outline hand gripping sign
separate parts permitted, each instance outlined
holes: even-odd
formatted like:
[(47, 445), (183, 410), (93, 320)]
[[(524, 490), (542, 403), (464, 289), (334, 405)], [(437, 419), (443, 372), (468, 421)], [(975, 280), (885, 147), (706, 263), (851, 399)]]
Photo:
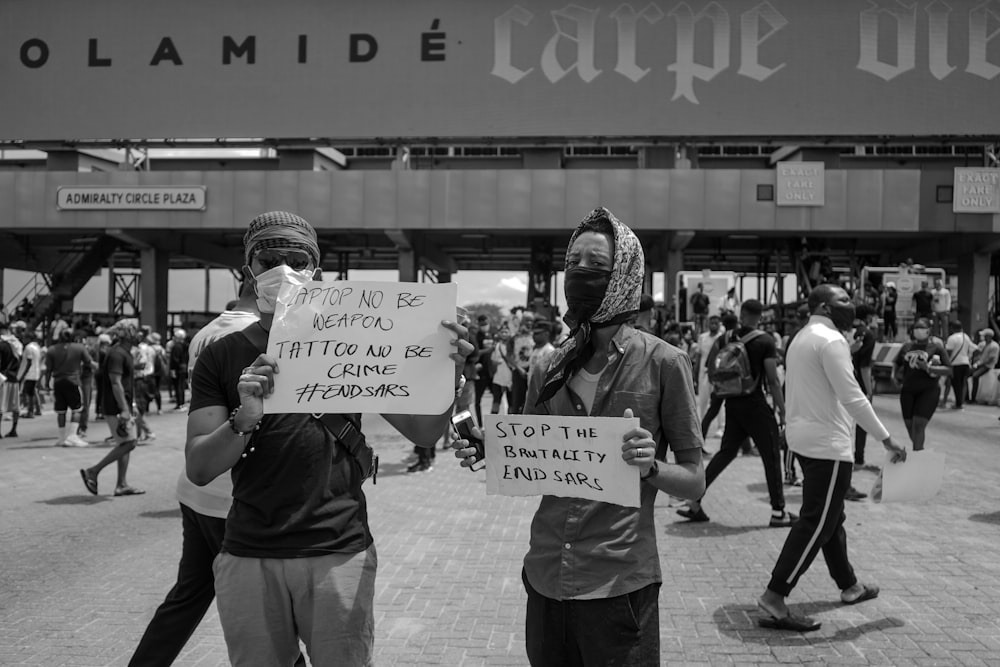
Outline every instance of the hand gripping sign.
[(274, 379), (274, 393), (264, 401), (265, 413), (353, 413), (357, 412), (427, 414), (442, 414), (454, 400), (455, 366), (451, 358), (453, 334), (441, 326), (441, 320), (455, 321), (457, 284), (401, 283), (367, 281), (317, 281), (300, 288), (286, 283), (280, 291), (266, 351), (277, 361), (279, 372)]
[(640, 507), (639, 468), (626, 464), (621, 455), (622, 437), (629, 429), (640, 426), (637, 418), (555, 416), (551, 415), (484, 415), (484, 435), (486, 457), (487, 493), (513, 496), (548, 495), (596, 500), (631, 507)]

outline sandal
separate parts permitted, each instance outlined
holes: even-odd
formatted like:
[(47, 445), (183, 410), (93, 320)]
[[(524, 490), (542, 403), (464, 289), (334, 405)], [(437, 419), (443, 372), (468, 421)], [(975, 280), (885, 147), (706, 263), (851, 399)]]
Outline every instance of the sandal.
[(80, 474), (87, 490), (93, 495), (98, 495), (98, 487), (97, 478), (90, 475), (86, 469), (80, 469)]
[(145, 491), (129, 486), (117, 487), (114, 492), (114, 496), (123, 496), (140, 495), (145, 494)]
[(785, 616), (781, 617), (776, 616), (760, 602), (756, 605), (765, 615), (758, 620), (758, 626), (763, 628), (770, 629), (787, 630), (799, 632), (809, 632), (817, 630), (821, 627), (821, 622), (815, 620), (807, 617), (797, 617), (789, 613)]
[(875, 585), (862, 584), (863, 590), (857, 597), (851, 600), (847, 600), (842, 597), (841, 599), (844, 604), (849, 605), (854, 605), (866, 601), (877, 598), (880, 591), (879, 587)]

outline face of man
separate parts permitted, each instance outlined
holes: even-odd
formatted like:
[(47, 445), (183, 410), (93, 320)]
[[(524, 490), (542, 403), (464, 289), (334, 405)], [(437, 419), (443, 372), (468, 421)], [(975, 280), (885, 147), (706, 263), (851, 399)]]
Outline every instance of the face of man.
[(708, 329), (713, 335), (719, 332), (720, 325), (720, 319), (717, 317), (711, 317), (708, 322)]
[(534, 317), (526, 313), (522, 315), (522, 318), (519, 325), (519, 333), (522, 334), (530, 333), (532, 330), (534, 322)]

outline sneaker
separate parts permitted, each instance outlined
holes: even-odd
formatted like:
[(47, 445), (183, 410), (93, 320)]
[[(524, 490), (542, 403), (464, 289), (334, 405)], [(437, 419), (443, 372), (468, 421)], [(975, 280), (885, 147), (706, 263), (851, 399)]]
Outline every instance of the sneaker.
[(427, 469), (427, 464), (423, 461), (418, 461), (407, 467), (407, 473), (412, 473), (421, 472)]
[(848, 490), (845, 495), (845, 500), (850, 501), (859, 501), (863, 500), (869, 496), (867, 494), (859, 491), (852, 486)]
[(794, 514), (783, 510), (782, 516), (777, 517), (772, 514), (769, 523), (769, 527), (790, 527), (798, 517)]
[(66, 439), (64, 446), (71, 447), (87, 447), (90, 443), (84, 439), (74, 434), (70, 434)]

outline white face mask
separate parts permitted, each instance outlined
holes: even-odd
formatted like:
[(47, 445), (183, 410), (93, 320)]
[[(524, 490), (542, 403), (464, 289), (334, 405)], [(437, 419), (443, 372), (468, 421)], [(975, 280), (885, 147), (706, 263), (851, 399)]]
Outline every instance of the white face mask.
[(259, 312), (263, 314), (271, 314), (275, 312), (278, 295), (284, 282), (289, 282), (298, 287), (304, 286), (312, 280), (315, 271), (311, 269), (299, 272), (294, 270), (285, 264), (281, 264), (264, 272), (255, 277), (255, 292), (257, 296), (256, 302)]

